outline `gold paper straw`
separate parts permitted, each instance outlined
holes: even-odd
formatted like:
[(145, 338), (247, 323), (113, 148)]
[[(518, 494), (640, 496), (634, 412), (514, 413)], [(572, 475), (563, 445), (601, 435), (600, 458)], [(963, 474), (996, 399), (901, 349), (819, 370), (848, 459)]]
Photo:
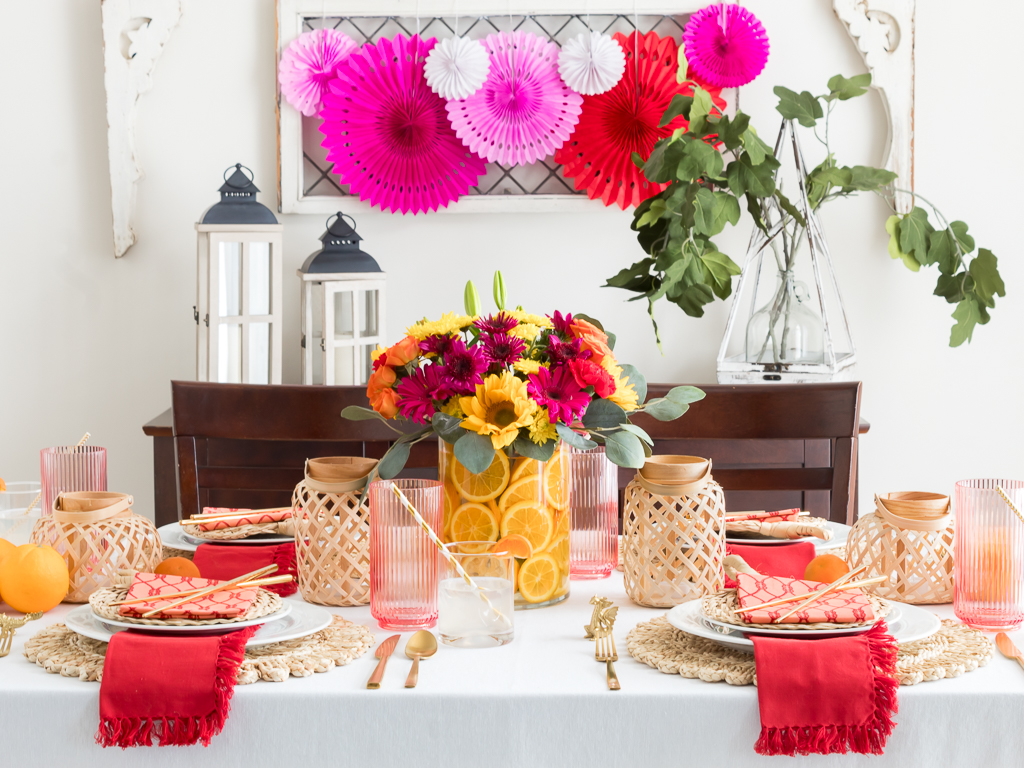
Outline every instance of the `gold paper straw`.
[(997, 485), (996, 490), (1004, 502), (1015, 516), (1023, 522), (1024, 522), (1024, 517), (1014, 504), (1013, 504), (1005, 490), (1000, 486)]
[(447, 550), (445, 546), (403, 493), (393, 481), (390, 486), (403, 504), (445, 559), (465, 581), (469, 586), (476, 590), (479, 596), (496, 615), (503, 622), (507, 621), (506, 617), (494, 606), (483, 591), (466, 572), (456, 558)]
[[(40, 491), (22, 514), (27, 515), (31, 512), (41, 499), (42, 491)], [(82, 446), (91, 438), (91, 434), (87, 431), (74, 447), (76, 449)]]

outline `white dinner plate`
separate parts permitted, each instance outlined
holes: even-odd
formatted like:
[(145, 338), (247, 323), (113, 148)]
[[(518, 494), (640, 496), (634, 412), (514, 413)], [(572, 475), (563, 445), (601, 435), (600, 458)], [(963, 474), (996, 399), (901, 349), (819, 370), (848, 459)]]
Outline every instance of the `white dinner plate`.
[(97, 622), (112, 631), (124, 629), (130, 629), (147, 632), (170, 632), (176, 634), (223, 634), (240, 628), (262, 624), (272, 623), (284, 619), (292, 610), (292, 601), (286, 600), (278, 611), (258, 618), (223, 624), (193, 625), (148, 625), (110, 619), (93, 614)]
[(726, 542), (731, 544), (752, 545), (778, 545), (806, 541), (814, 543), (817, 552), (822, 552), (837, 548), (846, 546), (847, 541), (851, 527), (844, 524), (829, 521), (827, 525), (831, 530), (833, 535), (831, 539), (827, 540), (816, 537), (804, 537), (796, 539), (785, 539), (763, 538), (752, 536), (748, 537), (726, 536)]
[[(699, 600), (694, 600), (677, 606), (669, 611), (666, 616), (671, 625), (690, 634), (710, 640), (726, 647), (748, 652), (753, 652), (753, 642), (740, 632), (725, 634), (721, 634), (702, 621)], [(908, 643), (931, 636), (941, 628), (941, 620), (935, 615), (919, 607), (901, 603), (899, 606), (901, 610), (899, 625), (891, 630), (892, 636), (900, 643)], [(805, 631), (800, 637), (823, 637), (817, 632)]]
[[(286, 613), (281, 614), (279, 619), (265, 624), (247, 641), (246, 646), (264, 645), (304, 637), (319, 631), (330, 625), (333, 616), (326, 609), (303, 602), (286, 600), (284, 604), (290, 608)], [(89, 605), (82, 605), (69, 612), (65, 618), (65, 624), (76, 633), (103, 642), (108, 642), (115, 632), (128, 628), (134, 629), (153, 628), (136, 625), (120, 626), (108, 625), (106, 620), (102, 620), (93, 614)], [(214, 630), (221, 633), (235, 629), (242, 623), (229, 625), (219, 625), (192, 629)], [(265, 617), (254, 623), (259, 623), (269, 617)]]
[[(784, 625), (768, 625), (762, 627), (746, 629), (737, 625), (728, 623), (700, 614), (698, 619), (715, 631), (724, 634), (742, 634), (746, 632), (762, 635), (803, 639), (809, 637), (817, 638), (859, 634), (868, 631), (872, 625), (867, 625), (829, 630), (804, 630), (788, 628)], [(890, 612), (885, 618), (891, 633), (897, 631), (901, 625), (901, 610), (898, 604), (893, 603)]]
[(185, 534), (181, 526), (177, 523), (171, 523), (158, 528), (162, 544), (165, 546), (186, 551), (195, 551), (199, 545), (206, 543), (219, 544), (264, 545), (294, 542), (294, 537), (288, 536), (266, 536), (262, 538), (255, 538), (232, 540), (208, 540)]

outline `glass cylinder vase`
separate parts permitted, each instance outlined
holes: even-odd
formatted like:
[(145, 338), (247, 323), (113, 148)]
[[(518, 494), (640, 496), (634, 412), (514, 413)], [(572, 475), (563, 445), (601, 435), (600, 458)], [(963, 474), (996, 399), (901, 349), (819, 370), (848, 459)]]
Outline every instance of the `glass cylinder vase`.
[(565, 600), (569, 593), (570, 567), (570, 541), (571, 453), (560, 439), (551, 458), (543, 462), (510, 452), (497, 451), (490, 467), (478, 475), (471, 474), (455, 457), (452, 446), (440, 439), (439, 444), (440, 475), (444, 483), (444, 539), (446, 543), (465, 542), (500, 542), (516, 557), (515, 586), (515, 608), (522, 609), (551, 605)]
[(1004, 491), (1018, 511), (1024, 511), (1024, 481), (985, 479), (962, 480), (956, 484), (955, 501), (955, 569), (954, 610), (957, 617), (973, 627), (988, 631), (1010, 631), (1018, 629), (1024, 621), (1024, 522), (1014, 514), (998, 492), (997, 487)]
[(571, 578), (578, 580), (607, 578), (618, 562), (618, 467), (607, 459), (604, 446), (586, 451), (572, 449), (572, 473), (570, 557)]
[(437, 619), (437, 591), (442, 557), (437, 547), (394, 491), (395, 486), (402, 492), (409, 503), (435, 532), (441, 531), (443, 519), (442, 499), (443, 489), (439, 481), (412, 479), (397, 479), (371, 483), (369, 493), (370, 517), (370, 593), (371, 613), (382, 628), (404, 630), (433, 627)]

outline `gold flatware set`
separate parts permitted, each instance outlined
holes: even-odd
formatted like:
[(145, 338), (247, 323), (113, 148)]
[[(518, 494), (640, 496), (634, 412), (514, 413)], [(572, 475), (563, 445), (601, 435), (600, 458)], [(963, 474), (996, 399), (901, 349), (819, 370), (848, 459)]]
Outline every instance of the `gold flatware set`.
[(594, 607), (590, 623), (584, 626), (585, 639), (593, 639), (595, 643), (595, 660), (606, 665), (607, 686), (611, 690), (617, 690), (621, 689), (613, 664), (618, 658), (613, 633), (613, 629), (618, 609), (609, 599), (595, 596), (590, 602)]

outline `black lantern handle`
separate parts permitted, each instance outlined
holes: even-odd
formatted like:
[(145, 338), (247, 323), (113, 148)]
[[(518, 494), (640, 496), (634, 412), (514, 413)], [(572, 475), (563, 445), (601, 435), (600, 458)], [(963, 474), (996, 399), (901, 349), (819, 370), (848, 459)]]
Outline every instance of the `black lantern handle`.
[(254, 183), (254, 172), (249, 168), (239, 163), (232, 167), (230, 167), (223, 172), (223, 179), (226, 184), (228, 181), (228, 173), (235, 169), (235, 171), (242, 170), (248, 172), (249, 181)]
[(346, 219), (351, 222), (351, 226), (354, 232), (357, 228), (355, 219), (349, 215), (343, 213), (339, 211), (328, 218), (325, 225), (327, 230), (330, 230), (330, 226), (332, 221), (337, 218)]

